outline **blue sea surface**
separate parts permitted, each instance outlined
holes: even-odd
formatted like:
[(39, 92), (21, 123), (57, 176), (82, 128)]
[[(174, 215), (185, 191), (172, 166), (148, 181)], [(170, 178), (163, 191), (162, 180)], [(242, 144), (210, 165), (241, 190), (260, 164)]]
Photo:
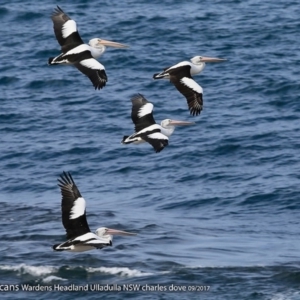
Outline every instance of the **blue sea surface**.
[[(300, 299), (300, 240), (300, 164), (299, 160), (300, 142), (300, 80), (300, 7), (298, 1), (284, 0), (273, 1), (269, 0), (181, 1), (177, 0), (155, 1), (78, 0), (67, 2), (17, 0), (13, 1), (1, 0), (0, 77), (1, 100), (0, 121), (0, 160), (1, 164), (0, 187), (0, 299), (27, 299), (33, 296), (37, 299), (236, 299), (289, 300)], [(128, 49), (108, 49), (99, 60), (106, 68), (108, 83), (102, 90), (95, 91), (89, 79), (70, 66), (47, 66), (48, 58), (60, 54), (60, 48), (55, 38), (50, 16), (57, 4), (76, 22), (84, 42), (97, 37), (128, 44)], [(61, 197), (56, 178), (64, 171), (70, 171), (87, 204), (87, 218), (92, 231), (103, 226), (136, 232), (135, 237), (115, 237), (113, 247), (82, 253), (53, 252), (51, 245), (65, 241), (66, 237), (61, 221)], [(154, 117), (157, 122), (167, 118), (197, 122), (195, 126), (176, 128), (167, 148), (156, 154), (150, 145), (121, 145), (122, 137), (133, 133), (130, 97), (141, 92), (154, 106)], [(204, 71), (193, 78), (203, 87), (204, 109), (199, 117), (190, 116), (185, 98), (166, 80), (154, 81), (151, 76), (166, 67), (196, 55), (226, 58), (226, 62), (207, 65)], [(26, 285), (43, 291), (25, 291)], [(125, 291), (130, 286), (137, 285), (136, 290)], [(70, 288), (71, 292), (58, 289)], [(112, 291), (101, 291), (105, 287)]]

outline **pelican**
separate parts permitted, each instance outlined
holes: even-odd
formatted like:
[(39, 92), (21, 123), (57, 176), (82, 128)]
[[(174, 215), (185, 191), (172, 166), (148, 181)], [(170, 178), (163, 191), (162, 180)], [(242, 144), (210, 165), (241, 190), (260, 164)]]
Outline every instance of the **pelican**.
[(55, 57), (49, 58), (48, 63), (49, 65), (68, 64), (75, 66), (80, 71), (90, 79), (95, 89), (100, 89), (104, 87), (108, 79), (103, 65), (96, 60), (99, 57), (105, 52), (106, 47), (127, 48), (128, 46), (126, 45), (98, 38), (94, 38), (90, 40), (88, 45), (83, 42), (78, 32), (76, 22), (68, 17), (58, 5), (51, 17), (53, 22), (54, 32), (57, 40), (61, 47), (61, 54)]
[(175, 126), (191, 125), (195, 124), (194, 122), (180, 121), (168, 119), (163, 120), (160, 125), (155, 122), (153, 115), (153, 104), (147, 101), (141, 93), (136, 95), (131, 98), (132, 104), (132, 111), (131, 116), (132, 120), (135, 125), (135, 133), (129, 136), (124, 136), (121, 143), (126, 144), (139, 144), (144, 142), (148, 142), (154, 149), (157, 153), (164, 149), (168, 144), (168, 137), (171, 136), (175, 129)]
[(67, 234), (68, 241), (53, 246), (53, 250), (58, 251), (83, 252), (94, 249), (101, 249), (108, 246), (112, 246), (113, 235), (118, 235), (131, 236), (137, 234), (103, 227), (97, 229), (95, 234), (90, 231), (86, 218), (86, 203), (75, 183), (70, 173), (63, 172), (63, 173), (58, 180), (59, 182), (58, 186), (61, 188), (62, 200), (61, 206), (62, 212), (62, 222)]
[(202, 72), (205, 67), (205, 63), (216, 62), (222, 62), (226, 60), (226, 59), (207, 57), (200, 56), (196, 56), (191, 58), (191, 62), (185, 61), (178, 63), (170, 67), (164, 69), (161, 73), (157, 73), (153, 75), (153, 79), (169, 79), (171, 83), (173, 83), (179, 92), (186, 98), (191, 116), (199, 115), (202, 110), (203, 106), (203, 91), (202, 87), (195, 82), (192, 76)]

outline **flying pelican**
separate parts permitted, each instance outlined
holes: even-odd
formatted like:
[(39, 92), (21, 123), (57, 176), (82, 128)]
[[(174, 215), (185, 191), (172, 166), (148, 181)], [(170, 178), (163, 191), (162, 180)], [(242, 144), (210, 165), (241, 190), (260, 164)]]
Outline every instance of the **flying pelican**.
[(118, 43), (97, 38), (94, 38), (90, 40), (88, 45), (83, 42), (77, 30), (76, 22), (68, 17), (58, 5), (51, 17), (53, 22), (54, 32), (57, 40), (61, 47), (62, 53), (58, 56), (49, 58), (48, 63), (49, 65), (70, 64), (74, 66), (90, 79), (95, 89), (102, 89), (106, 84), (107, 78), (104, 66), (95, 59), (99, 57), (104, 53), (107, 46), (118, 48), (127, 48), (128, 46)]
[(86, 203), (75, 183), (70, 173), (62, 172), (64, 173), (60, 177), (58, 186), (61, 188), (62, 200), (61, 206), (62, 210), (62, 222), (67, 234), (68, 240), (63, 243), (54, 245), (53, 248), (56, 251), (61, 251), (82, 252), (94, 249), (101, 249), (107, 246), (112, 246), (113, 235), (122, 235), (131, 236), (136, 234), (104, 227), (98, 228), (95, 234), (90, 231), (86, 218)]
[(196, 57), (191, 58), (191, 62), (185, 61), (178, 63), (170, 67), (164, 69), (161, 73), (157, 73), (153, 75), (153, 79), (170, 79), (170, 82), (174, 84), (178, 91), (186, 98), (191, 115), (199, 115), (203, 107), (203, 91), (202, 87), (195, 82), (192, 76), (197, 74), (203, 71), (206, 62), (221, 62), (227, 60), (225, 59), (215, 58), (199, 56), (194, 56)]
[(164, 149), (164, 147), (168, 145), (168, 137), (171, 136), (175, 129), (175, 125), (189, 125), (196, 124), (193, 122), (179, 121), (168, 119), (163, 120), (160, 125), (155, 122), (152, 111), (153, 111), (153, 104), (147, 101), (141, 93), (136, 95), (131, 98), (132, 104), (132, 111), (131, 116), (132, 120), (135, 125), (135, 133), (129, 136), (124, 136), (121, 143), (126, 144), (131, 144), (129, 143), (138, 144), (145, 142), (147, 142), (152, 145), (152, 146), (157, 153)]

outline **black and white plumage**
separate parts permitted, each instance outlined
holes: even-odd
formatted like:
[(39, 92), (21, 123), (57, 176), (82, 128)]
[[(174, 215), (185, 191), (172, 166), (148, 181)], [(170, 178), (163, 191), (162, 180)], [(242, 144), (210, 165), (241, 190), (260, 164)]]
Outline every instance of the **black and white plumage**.
[(126, 144), (131, 144), (129, 143), (138, 144), (147, 142), (153, 147), (156, 152), (159, 152), (165, 148), (168, 144), (169, 139), (168, 138), (174, 131), (176, 125), (190, 125), (194, 124), (193, 122), (179, 121), (168, 119), (163, 120), (160, 125), (155, 122), (153, 115), (153, 104), (147, 101), (142, 94), (138, 94), (131, 98), (132, 104), (132, 111), (131, 116), (132, 120), (135, 125), (135, 133), (129, 136), (124, 136), (121, 143)]
[(191, 59), (191, 62), (185, 61), (178, 63), (170, 67), (164, 69), (161, 73), (157, 73), (153, 75), (153, 79), (169, 79), (174, 85), (181, 94), (186, 98), (191, 115), (198, 115), (201, 113), (203, 106), (203, 89), (199, 84), (195, 82), (192, 76), (201, 72), (204, 68), (206, 62), (221, 62), (226, 60), (224, 59), (196, 56)]
[(107, 77), (104, 66), (95, 59), (99, 57), (104, 53), (107, 46), (118, 48), (126, 48), (126, 45), (114, 42), (96, 38), (90, 40), (88, 45), (83, 42), (78, 32), (76, 22), (69, 17), (58, 5), (51, 17), (53, 22), (54, 32), (57, 40), (61, 47), (61, 54), (56, 57), (49, 58), (48, 63), (50, 65), (69, 64), (74, 66), (90, 79), (95, 89), (101, 89), (106, 85)]
[(102, 227), (97, 229), (95, 234), (91, 232), (86, 217), (86, 203), (75, 183), (70, 173), (63, 172), (63, 173), (58, 180), (59, 182), (58, 186), (60, 187), (62, 196), (61, 208), (62, 212), (62, 222), (66, 231), (67, 241), (53, 246), (54, 251), (62, 251), (81, 252), (96, 249), (101, 249), (108, 246), (112, 246), (112, 235), (134, 235), (136, 234), (123, 231)]

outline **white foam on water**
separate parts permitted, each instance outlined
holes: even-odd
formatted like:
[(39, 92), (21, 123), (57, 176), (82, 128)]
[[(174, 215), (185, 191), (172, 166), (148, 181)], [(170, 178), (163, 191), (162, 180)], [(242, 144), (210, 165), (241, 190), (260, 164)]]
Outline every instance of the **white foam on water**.
[(265, 264), (261, 264), (245, 265), (211, 265), (207, 264), (209, 265), (183, 265), (182, 268), (193, 269), (200, 269), (205, 268), (218, 269), (235, 268), (251, 268), (253, 267), (264, 268), (269, 266)]
[(66, 281), (68, 280), (57, 276), (49, 275), (51, 276), (48, 276), (42, 280), (44, 283), (51, 283), (53, 281)]
[[(19, 275), (24, 274), (29, 274), (36, 277), (40, 277), (46, 275), (57, 272), (59, 267), (49, 266), (32, 266), (24, 264), (20, 264), (18, 265), (0, 265), (0, 270), (17, 271)], [(156, 274), (149, 272), (143, 272), (136, 269), (132, 269), (125, 267), (90, 267), (80, 266), (80, 268), (84, 268), (88, 273), (94, 273), (98, 272), (127, 277), (136, 277), (151, 276)], [(66, 279), (52, 275), (44, 277), (43, 282), (48, 283), (57, 280), (64, 281), (68, 279)], [(163, 271), (158, 274), (165, 274), (170, 273), (170, 271)], [(75, 267), (69, 267), (67, 269), (72, 269)]]
[(24, 264), (14, 265), (0, 265), (0, 270), (16, 271), (20, 274), (29, 274), (33, 276), (39, 277), (40, 276), (49, 274), (54, 272), (58, 270), (58, 268), (51, 266), (33, 266), (27, 265), (23, 263)]
[(299, 292), (297, 291), (295, 292), (278, 293), (276, 293), (276, 294), (272, 296), (271, 300), (294, 300), (299, 299)]
[(91, 267), (87, 268), (87, 271), (92, 273), (97, 272), (101, 272), (110, 274), (115, 275), (117, 275), (129, 277), (136, 277), (149, 276), (154, 275), (154, 273), (144, 272), (134, 269), (130, 269), (126, 267), (104, 267), (94, 268)]

